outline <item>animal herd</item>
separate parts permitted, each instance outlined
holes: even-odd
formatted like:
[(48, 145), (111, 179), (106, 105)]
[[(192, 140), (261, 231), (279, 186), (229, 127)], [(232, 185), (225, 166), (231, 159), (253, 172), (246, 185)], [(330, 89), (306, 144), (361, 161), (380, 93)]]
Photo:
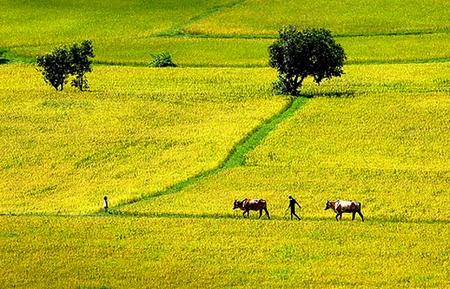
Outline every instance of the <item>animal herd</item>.
[[(342, 213), (352, 213), (352, 222), (355, 218), (356, 213), (361, 217), (362, 221), (364, 221), (364, 217), (361, 211), (361, 203), (354, 201), (337, 200), (335, 201), (328, 201), (326, 202), (324, 210), (332, 209), (336, 214), (336, 221), (342, 220)], [(234, 199), (233, 210), (238, 209), (242, 210), (244, 218), (249, 216), (250, 211), (259, 211), (259, 218), (261, 218), (263, 210), (269, 220), (270, 218), (269, 212), (267, 208), (267, 201), (263, 199), (247, 199), (247, 198), (241, 201), (235, 200)]]

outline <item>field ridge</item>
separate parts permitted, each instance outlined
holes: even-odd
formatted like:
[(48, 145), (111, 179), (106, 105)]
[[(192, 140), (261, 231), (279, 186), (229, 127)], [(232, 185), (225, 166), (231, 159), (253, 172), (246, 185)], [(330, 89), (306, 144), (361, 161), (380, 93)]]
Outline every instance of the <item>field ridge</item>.
[(192, 17), (183, 23), (175, 26), (165, 31), (159, 32), (154, 35), (158, 37), (163, 37), (186, 36), (197, 35), (185, 31), (184, 28), (200, 20), (221, 12), (226, 9), (230, 9), (242, 4), (248, 0), (236, 0), (225, 4), (219, 5), (214, 6), (201, 13), (197, 15)]
[[(147, 212), (127, 212), (114, 210), (106, 213), (102, 211), (99, 213), (56, 213), (47, 212), (13, 213), (0, 213), (0, 218), (21, 217), (48, 217), (71, 218), (89, 218), (96, 217), (101, 218), (106, 217), (141, 218), (164, 219), (188, 219), (233, 220), (243, 220), (241, 213), (238, 214), (228, 213), (221, 214), (205, 213), (198, 214), (194, 213), (169, 213)], [(407, 220), (396, 218), (390, 218), (370, 217), (370, 219), (365, 218), (365, 223), (376, 224), (409, 224), (432, 225), (450, 225), (450, 220), (436, 219), (419, 219)], [(336, 223), (333, 214), (325, 217), (313, 216), (302, 216), (302, 222), (327, 222)], [(264, 216), (260, 219), (255, 215), (251, 215), (250, 218), (245, 218), (245, 220), (256, 221), (266, 220), (271, 221), (286, 221), (288, 217), (272, 216), (270, 220)], [(348, 215), (339, 222), (348, 223), (359, 223), (362, 221), (358, 219), (352, 221)]]
[[(404, 60), (400, 59), (392, 60), (347, 60), (345, 64), (349, 65), (386, 64), (413, 64), (436, 63), (441, 63), (450, 62), (450, 57), (437, 57), (433, 58), (409, 59)], [(261, 68), (268, 67), (268, 65), (264, 64), (188, 64), (179, 67), (186, 68)], [(111, 61), (104, 61), (100, 60), (98, 61), (94, 59), (93, 63), (97, 65), (111, 66), (132, 67), (148, 67), (148, 62), (137, 62), (129, 63), (131, 62)], [(7, 53), (7, 57), (11, 63), (35, 64), (35, 58), (23, 55), (13, 53), (9, 51)]]
[[(415, 64), (438, 63), (443, 63), (450, 62), (450, 57), (436, 57), (434, 58), (408, 59), (404, 60), (400, 59), (390, 60), (348, 60), (344, 63), (347, 65), (366, 65), (389, 64)], [(266, 64), (188, 64), (179, 67), (183, 68), (265, 68), (269, 66)], [(148, 63), (144, 62), (127, 63), (125, 62), (98, 61), (97, 61), (94, 60), (94, 63), (98, 65), (112, 66), (135, 67), (148, 67)]]
[[(212, 34), (204, 33), (195, 33), (182, 31), (179, 33), (169, 33), (172, 29), (167, 31), (155, 34), (154, 37), (186, 38), (195, 38), (218, 39), (256, 39), (260, 40), (269, 39), (277, 39), (278, 34), (234, 34), (216, 33)], [(358, 38), (359, 37), (373, 37), (394, 36), (417, 35), (426, 35), (435, 34), (450, 33), (450, 29), (444, 28), (446, 29), (430, 29), (426, 30), (406, 31), (382, 32), (353, 33), (333, 33), (333, 37), (337, 38), (352, 37)]]

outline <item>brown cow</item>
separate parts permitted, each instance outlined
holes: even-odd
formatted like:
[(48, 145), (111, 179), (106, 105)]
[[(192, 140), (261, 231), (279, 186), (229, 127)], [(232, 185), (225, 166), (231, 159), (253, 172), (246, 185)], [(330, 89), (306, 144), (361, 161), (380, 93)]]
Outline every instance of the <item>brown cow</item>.
[(329, 209), (331, 208), (336, 214), (336, 219), (337, 221), (342, 220), (342, 214), (345, 213), (352, 213), (352, 222), (355, 218), (355, 214), (358, 213), (362, 220), (364, 222), (364, 218), (361, 212), (361, 203), (352, 201), (336, 200), (338, 201), (327, 201), (325, 208), (325, 210)]
[(267, 215), (268, 219), (270, 219), (269, 213), (267, 209), (267, 202), (263, 199), (247, 199), (247, 198), (241, 201), (235, 200), (234, 199), (234, 203), (233, 210), (238, 209), (244, 210), (243, 215), (245, 219), (246, 216), (249, 217), (249, 211), (251, 210), (258, 211), (260, 212), (259, 217), (260, 219), (262, 215), (262, 211), (264, 210), (266, 215)]

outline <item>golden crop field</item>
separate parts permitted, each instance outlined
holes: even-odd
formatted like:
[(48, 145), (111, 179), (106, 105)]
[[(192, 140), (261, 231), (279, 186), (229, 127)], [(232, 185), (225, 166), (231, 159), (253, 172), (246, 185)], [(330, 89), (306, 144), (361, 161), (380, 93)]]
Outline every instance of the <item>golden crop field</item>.
[[(450, 86), (449, 2), (441, 0), (305, 1), (234, 0), (130, 1), (68, 0), (23, 1), (0, 0), (0, 56), (10, 61), (0, 67), (0, 288), (74, 288), (78, 289), (155, 288), (450, 288)], [(285, 24), (329, 28), (348, 55), (344, 76), (322, 82), (319, 87), (307, 78), (298, 98), (278, 95), (271, 90), (277, 71), (268, 67), (268, 47), (275, 39), (277, 30)], [(83, 39), (92, 39), (95, 53), (93, 72), (87, 74), (91, 91), (79, 92), (67, 85), (62, 93), (45, 84), (35, 65), (36, 56)], [(347, 214), (337, 223), (333, 211), (324, 209), (325, 201), (340, 199), (361, 201), (365, 221)], [(265, 198), (271, 219), (252, 211), (248, 220), (242, 217), (242, 211), (232, 209), (234, 199)], [(148, 68), (153, 54), (165, 51), (171, 53), (177, 68)], [(290, 221), (287, 210), (289, 194), (294, 196), (304, 208), (296, 210), (302, 220)], [(109, 212), (102, 211), (102, 198), (109, 196)]]

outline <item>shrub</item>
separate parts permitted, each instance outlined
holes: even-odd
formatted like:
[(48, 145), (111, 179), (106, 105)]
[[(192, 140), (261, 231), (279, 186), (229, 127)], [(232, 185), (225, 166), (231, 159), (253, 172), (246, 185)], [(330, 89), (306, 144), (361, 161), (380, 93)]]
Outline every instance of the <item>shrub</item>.
[(177, 64), (173, 63), (171, 54), (168, 52), (164, 52), (153, 55), (152, 54), (153, 59), (150, 63), (150, 66), (153, 67), (176, 67), (176, 65)]
[(0, 64), (5, 64), (9, 62), (9, 59), (5, 58), (7, 57), (3, 55), (6, 53), (6, 50), (0, 49)]

